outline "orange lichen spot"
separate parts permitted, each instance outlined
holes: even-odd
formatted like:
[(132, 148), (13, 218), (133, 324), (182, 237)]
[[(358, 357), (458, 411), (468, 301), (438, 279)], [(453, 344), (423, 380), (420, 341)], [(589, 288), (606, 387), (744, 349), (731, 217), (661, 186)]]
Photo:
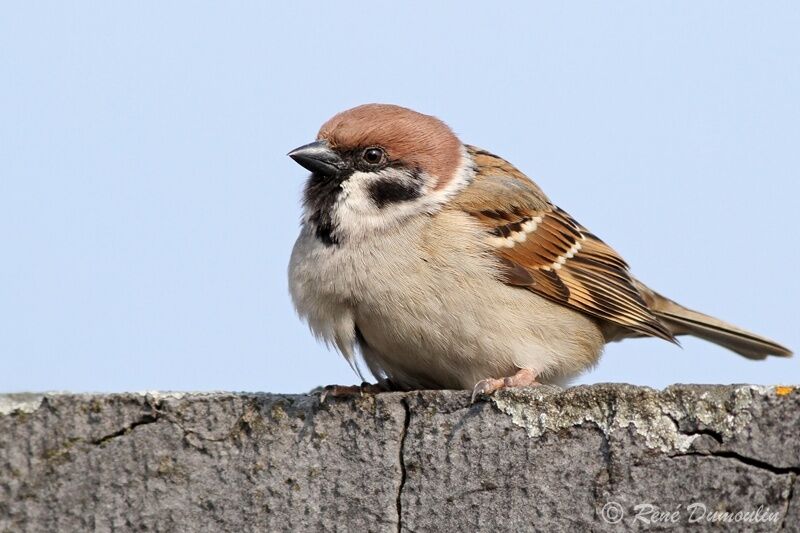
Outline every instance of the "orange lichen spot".
[(785, 396), (793, 392), (794, 388), (795, 387), (787, 386), (775, 386), (775, 391), (778, 396)]

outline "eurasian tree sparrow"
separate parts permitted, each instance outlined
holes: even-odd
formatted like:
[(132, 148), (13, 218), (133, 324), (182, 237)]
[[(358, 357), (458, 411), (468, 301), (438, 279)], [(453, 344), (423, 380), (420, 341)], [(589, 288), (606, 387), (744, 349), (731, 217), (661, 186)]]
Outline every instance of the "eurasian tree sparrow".
[(335, 345), (354, 368), (356, 346), (374, 377), (399, 389), (436, 388), (468, 389), (487, 394), (499, 388), (547, 382), (562, 383), (597, 362), (605, 343), (631, 337), (654, 336), (673, 342), (678, 335), (689, 334), (718, 344), (750, 359), (762, 359), (769, 355), (789, 356), (792, 352), (779, 344), (673, 302), (633, 278), (625, 261), (611, 248), (549, 200), (539, 187), (503, 158), (464, 143), (439, 119), (394, 105), (368, 104), (337, 114), (323, 125), (315, 141), (287, 154), (312, 173), (305, 186), (303, 224), (289, 264), (289, 285), (295, 307), (317, 337)]

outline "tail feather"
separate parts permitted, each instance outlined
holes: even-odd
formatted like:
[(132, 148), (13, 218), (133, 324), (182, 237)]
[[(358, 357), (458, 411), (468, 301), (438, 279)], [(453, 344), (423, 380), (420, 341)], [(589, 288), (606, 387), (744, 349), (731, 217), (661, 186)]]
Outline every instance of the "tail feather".
[(785, 347), (775, 342), (710, 316), (686, 308), (651, 290), (647, 289), (646, 298), (653, 312), (670, 330), (675, 335), (691, 335), (706, 340), (724, 347), (750, 359), (763, 359), (770, 355), (787, 357), (792, 355), (791, 351)]
[(770, 355), (788, 357), (792, 355), (791, 350), (775, 342), (718, 319), (687, 308), (657, 293), (636, 279), (634, 283), (648, 306), (661, 322), (665, 324), (673, 335), (691, 335), (724, 347), (749, 359), (763, 359)]

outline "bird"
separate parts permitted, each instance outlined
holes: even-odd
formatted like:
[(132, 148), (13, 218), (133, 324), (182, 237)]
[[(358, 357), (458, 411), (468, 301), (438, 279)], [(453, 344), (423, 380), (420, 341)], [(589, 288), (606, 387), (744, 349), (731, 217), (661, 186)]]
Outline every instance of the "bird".
[(612, 248), (550, 200), (538, 185), (505, 159), (486, 150), (462, 143), (450, 127), (438, 118), (392, 104), (364, 104), (337, 114), (322, 125), (315, 140), (288, 152), (290, 158), (310, 172), (303, 191), (301, 228), (288, 265), (289, 290), (296, 310), (317, 338), (336, 348), (364, 380), (357, 354), (377, 381), (375, 390), (472, 389), (474, 399), (505, 388), (567, 383), (597, 363), (607, 343), (635, 337), (656, 337), (677, 344), (677, 336), (690, 335), (715, 343), (749, 359), (793, 355), (789, 349), (773, 341), (681, 305), (665, 297), (634, 278), (626, 261)]

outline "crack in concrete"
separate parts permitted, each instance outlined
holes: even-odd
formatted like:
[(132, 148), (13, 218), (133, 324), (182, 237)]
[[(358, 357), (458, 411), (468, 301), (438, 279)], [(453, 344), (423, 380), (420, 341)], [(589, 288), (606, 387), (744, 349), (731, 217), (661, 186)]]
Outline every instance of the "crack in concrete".
[[(146, 399), (146, 404), (151, 408), (151, 412), (117, 430), (93, 439), (82, 437), (73, 437), (68, 439), (56, 448), (45, 450), (43, 457), (44, 469), (55, 459), (69, 461), (68, 455), (78, 450), (87, 454), (92, 448), (105, 445), (112, 440), (128, 435), (136, 428), (140, 426), (155, 423), (161, 419), (163, 414), (160, 410), (160, 401), (154, 404)], [(35, 479), (40, 475), (36, 468), (31, 468), (28, 474), (19, 479), (24, 483), (35, 483)], [(48, 400), (47, 396), (44, 396), (39, 407), (43, 407), (53, 413), (58, 412)]]
[(789, 488), (789, 492), (785, 502), (781, 524), (777, 531), (782, 531), (784, 530), (790, 504), (794, 496), (794, 487), (797, 476), (800, 476), (800, 466), (784, 467), (778, 467), (767, 462), (743, 455), (732, 451), (726, 450), (724, 451), (715, 451), (703, 452), (695, 451), (670, 455), (671, 458), (684, 457), (713, 457), (730, 459), (741, 464), (769, 472), (775, 475), (788, 475), (790, 483)]
[(162, 404), (161, 400), (145, 395), (144, 402), (145, 406), (149, 407), (151, 412), (142, 416), (137, 420), (113, 432), (92, 440), (83, 440), (88, 444), (99, 446), (103, 445), (110, 441), (128, 434), (132, 432), (137, 427), (158, 422), (162, 417), (161, 408)]
[(719, 444), (723, 444), (724, 439), (724, 435), (722, 432), (709, 428), (697, 428), (690, 430), (685, 430), (681, 428), (681, 422), (674, 414), (667, 411), (662, 411), (662, 413), (674, 423), (676, 431), (690, 438), (694, 441), (694, 438), (703, 435), (708, 436)]
[[(560, 396), (549, 398), (535, 394), (500, 397), (500, 402), (492, 402), (493, 407), (512, 416), (514, 425), (523, 427), (534, 436), (554, 435), (558, 439), (563, 429), (582, 426), (599, 431), (603, 439), (600, 445), (600, 469), (593, 488), (595, 502), (605, 502), (626, 479), (626, 469), (631, 467), (624, 452), (630, 436), (633, 446), (651, 449), (661, 458), (696, 457), (717, 457), (731, 462), (714, 464), (710, 459), (696, 461), (735, 470), (744, 464), (771, 474), (769, 484), (779, 489), (779, 494), (770, 492), (770, 502), (776, 512), (775, 525), (781, 530), (790, 530), (800, 491), (796, 486), (800, 477), (800, 466), (793, 458), (765, 459), (748, 456), (749, 450), (737, 448), (737, 433), (745, 430), (747, 422), (761, 411), (748, 409), (747, 396), (757, 389), (741, 387), (734, 390), (736, 403), (731, 406), (716, 401), (721, 393), (705, 393), (674, 397), (659, 393), (654, 397), (647, 391), (639, 395), (584, 397), (576, 393), (566, 401)], [(227, 407), (226, 416), (206, 425), (207, 419), (190, 409), (148, 395), (146, 399), (114, 404), (121, 413), (105, 418), (101, 429), (89, 426), (91, 434), (69, 440), (61, 449), (46, 452), (59, 460), (51, 462), (60, 468), (64, 461), (72, 461), (78, 456), (127, 436), (134, 440), (117, 442), (113, 448), (146, 439), (180, 438), (181, 432), (187, 445), (208, 454), (214, 447), (206, 444), (242, 439), (256, 438), (265, 420), (270, 421), (264, 402), (252, 401)], [(412, 413), (416, 430), (428, 423), (429, 412), (419, 406), (410, 393), (390, 399), (393, 435), (385, 435), (383, 452), (396, 457), (399, 472), (390, 477), (388, 486), (389, 516), (383, 506), (381, 526), (391, 528), (391, 500), (394, 495), (397, 531), (408, 531), (416, 509), (419, 489), (412, 483), (409, 501), (404, 501), (405, 485), (424, 463), (416, 463), (418, 441), (408, 441)], [(31, 466), (30, 474), (17, 478), (16, 482), (46, 483), (46, 476), (56, 471), (52, 467), (36, 473)], [(35, 408), (61, 414), (63, 405), (44, 398)], [(456, 496), (462, 498), (472, 493), (489, 491), (508, 492), (509, 487), (489, 485)], [(11, 415), (20, 417), (13, 422), (23, 424), (26, 412), (15, 403)], [(137, 427), (161, 422), (156, 428), (138, 432)], [(94, 403), (82, 412), (97, 413)], [(711, 410), (714, 402), (719, 403), (718, 412)], [(35, 486), (31, 485), (23, 487), (30, 493)], [(511, 410), (512, 401), (520, 407)], [(29, 402), (26, 409), (32, 409), (34, 404)], [(459, 418), (457, 428), (465, 421)], [(406, 451), (409, 455), (408, 465), (405, 460)], [(774, 466), (773, 461), (785, 466)]]
[(788, 496), (786, 501), (786, 505), (784, 509), (783, 517), (778, 531), (782, 531), (786, 530), (786, 522), (788, 515), (789, 507), (794, 496), (794, 489), (798, 476), (794, 473), (791, 477), (791, 482)]
[(728, 450), (722, 451), (695, 451), (673, 454), (669, 457), (715, 457), (731, 459), (745, 465), (764, 470), (776, 475), (785, 475), (787, 474), (800, 475), (800, 466), (779, 467), (758, 459), (740, 454), (736, 452)]
[(406, 440), (410, 424), (411, 413), (409, 404), (406, 396), (403, 396), (400, 401), (405, 413), (403, 427), (400, 438), (398, 457), (401, 474), (395, 502), (397, 515), (397, 529), (398, 533), (402, 531), (402, 495), (407, 477), (407, 473), (404, 456)]
[[(240, 414), (237, 418), (236, 422), (220, 437), (213, 437), (206, 435), (199, 431), (187, 428), (183, 424), (183, 422), (176, 417), (166, 413), (161, 413), (164, 419), (179, 429), (183, 435), (184, 439), (189, 436), (196, 437), (199, 441), (208, 442), (221, 443), (234, 438), (238, 429), (242, 423), (242, 419), (245, 413)], [(187, 439), (187, 443), (194, 448), (204, 452), (204, 450)]]
[(145, 415), (141, 418), (116, 431), (87, 442), (91, 444), (97, 446), (103, 445), (108, 442), (119, 437), (126, 435), (131, 432), (136, 428), (140, 426), (155, 423), (160, 419), (158, 411), (156, 409), (153, 414)]

